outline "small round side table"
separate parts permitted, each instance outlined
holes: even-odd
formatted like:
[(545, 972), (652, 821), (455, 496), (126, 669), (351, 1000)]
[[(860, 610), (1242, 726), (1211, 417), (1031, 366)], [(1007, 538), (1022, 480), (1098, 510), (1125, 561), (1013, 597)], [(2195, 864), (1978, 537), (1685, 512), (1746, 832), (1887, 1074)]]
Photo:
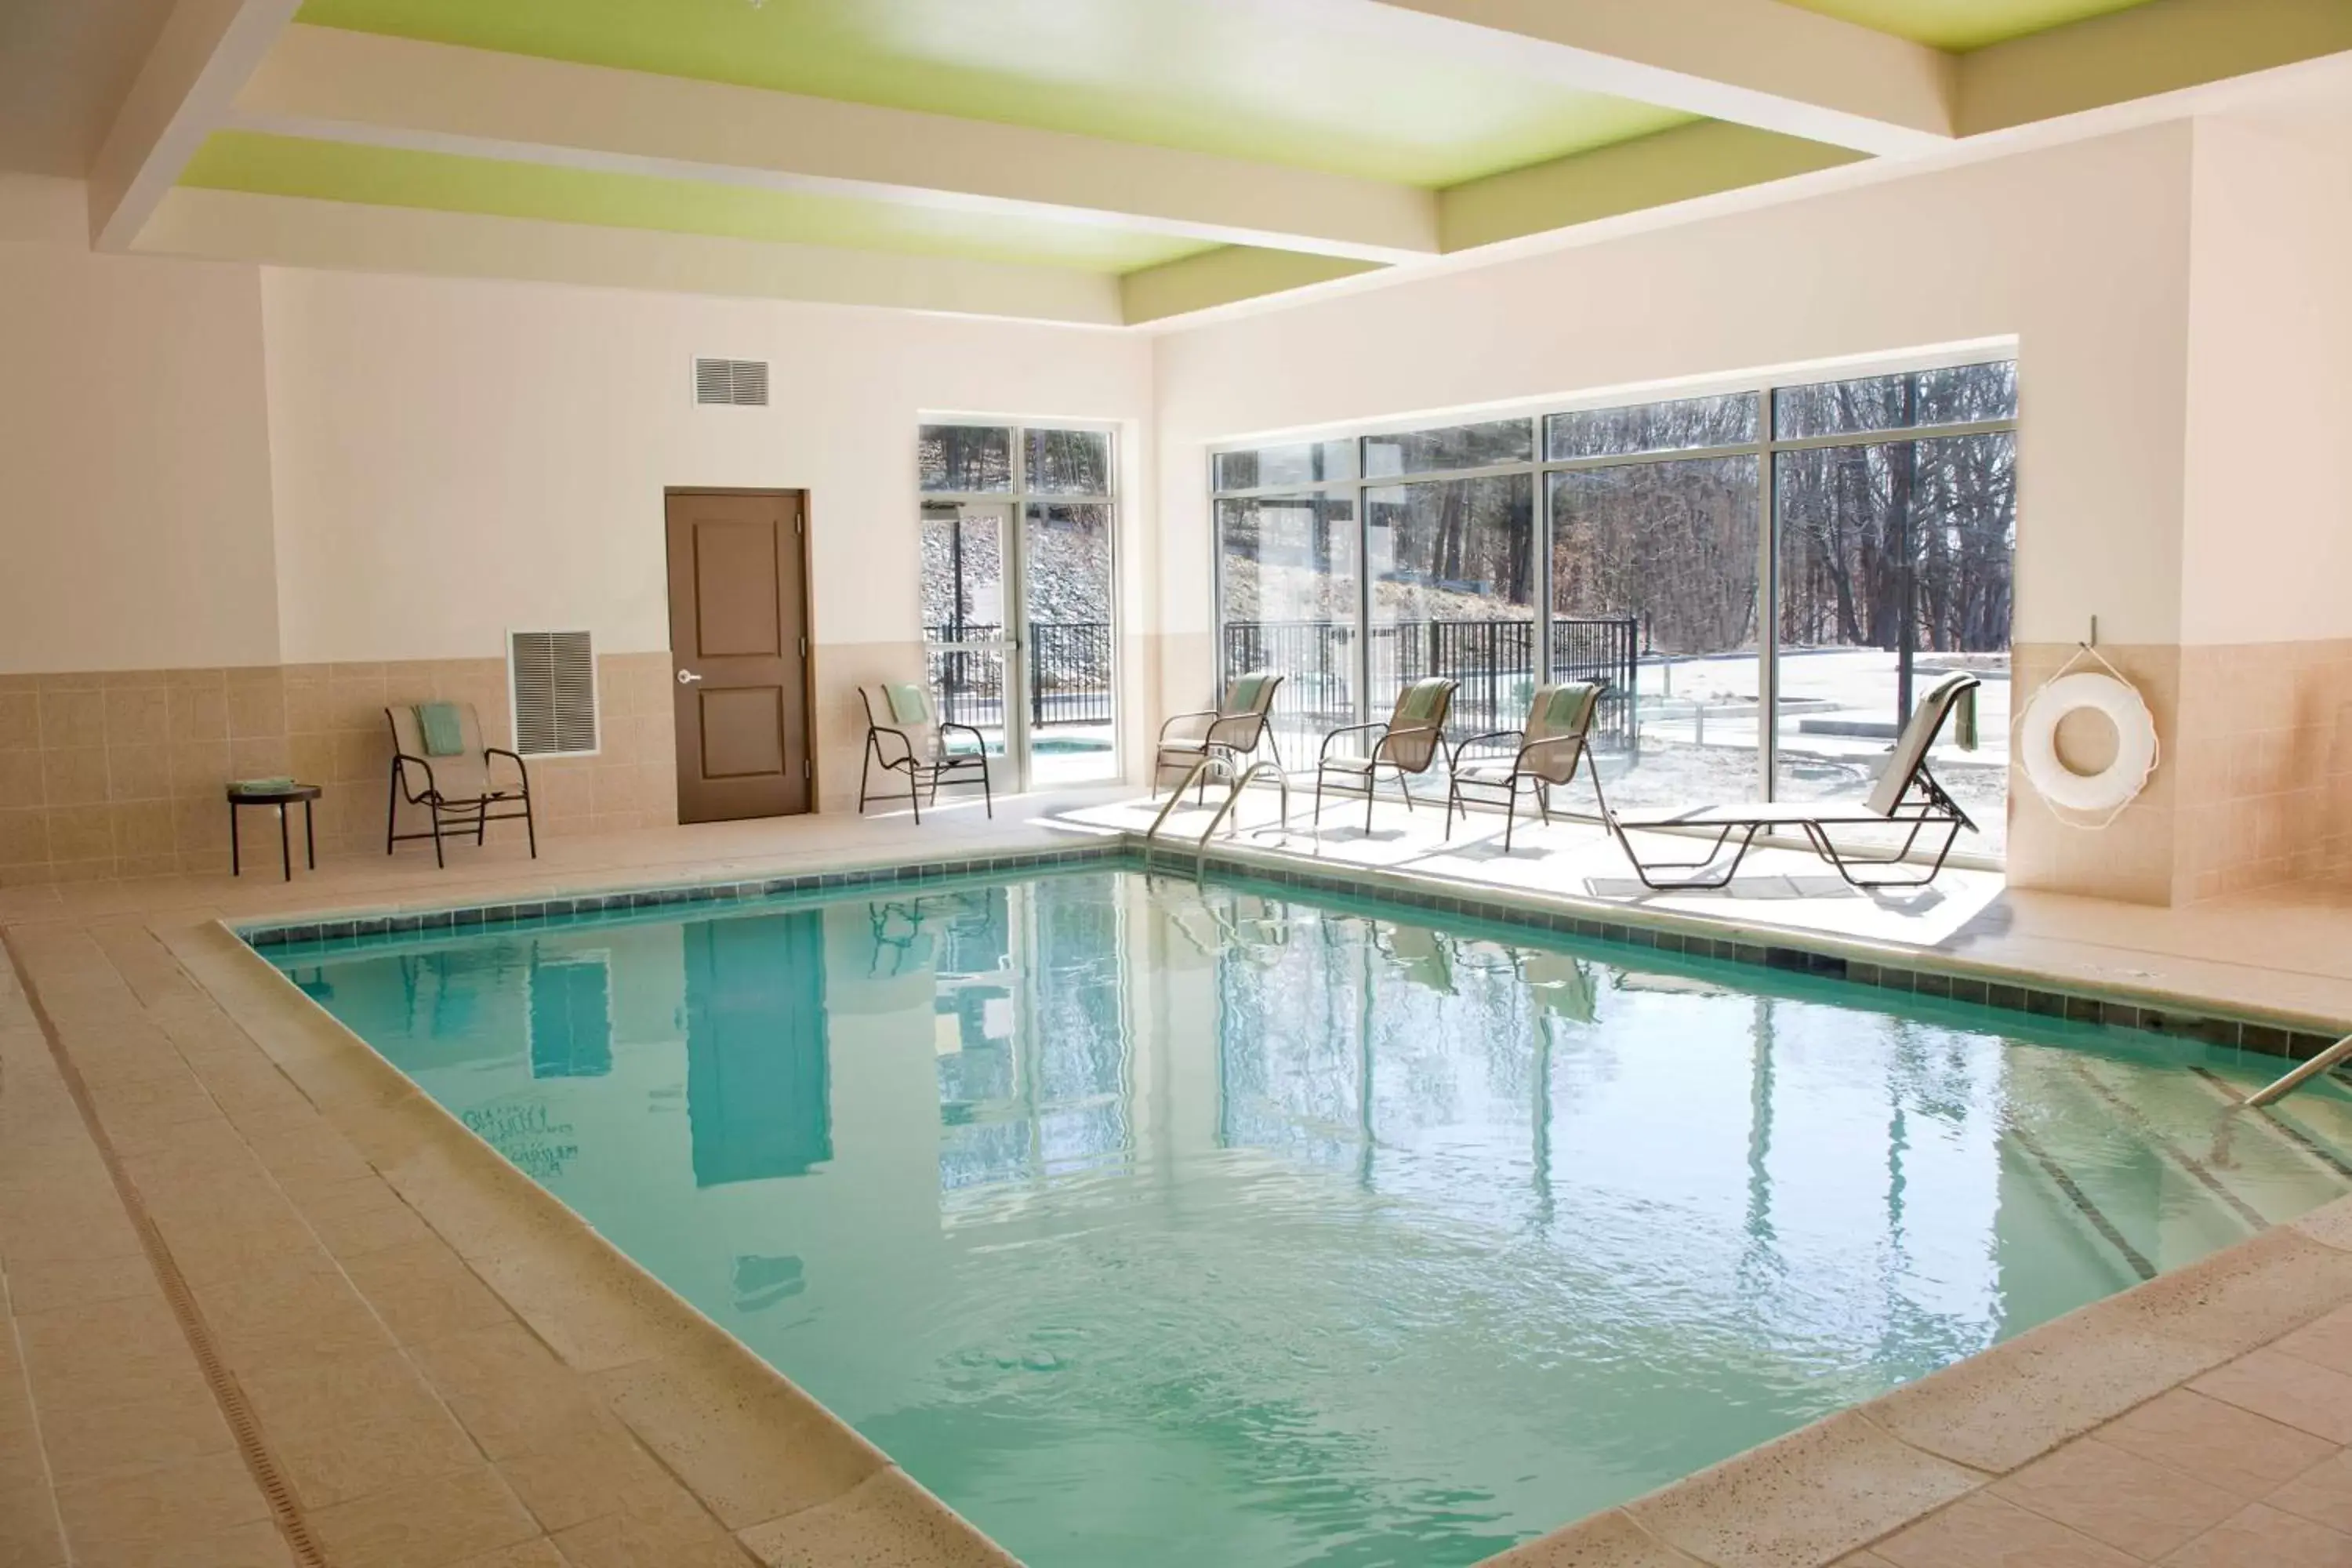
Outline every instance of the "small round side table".
[(241, 852), (238, 832), (238, 808), (250, 805), (275, 805), (278, 811), (281, 847), (281, 862), (285, 880), (291, 881), (290, 847), (287, 820), (287, 805), (299, 802), (304, 810), (307, 864), (315, 871), (315, 838), (311, 805), (322, 794), (321, 785), (296, 784), (283, 789), (265, 792), (241, 791), (231, 785), (226, 791), (232, 830), (232, 875), (241, 875)]

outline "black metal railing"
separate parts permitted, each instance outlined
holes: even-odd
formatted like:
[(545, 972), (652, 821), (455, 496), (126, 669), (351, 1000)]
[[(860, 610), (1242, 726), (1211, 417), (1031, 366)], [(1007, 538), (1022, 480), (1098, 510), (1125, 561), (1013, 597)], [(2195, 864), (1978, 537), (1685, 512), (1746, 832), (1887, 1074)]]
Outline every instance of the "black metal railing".
[[(1114, 712), (1114, 641), (1112, 626), (1107, 622), (1051, 623), (1031, 622), (1026, 645), (1030, 721), (1034, 727), (1108, 723)], [(930, 680), (944, 720), (986, 729), (1003, 723), (1007, 650), (932, 648), (929, 657)], [(999, 624), (927, 625), (925, 635), (931, 643), (999, 643), (1005, 629)]]
[(1536, 623), (1532, 620), (1430, 620), (1385, 623), (1369, 628), (1369, 708), (1356, 703), (1355, 626), (1325, 621), (1228, 621), (1223, 627), (1224, 678), (1254, 668), (1272, 668), (1286, 677), (1276, 700), (1276, 721), (1283, 729), (1318, 732), (1361, 720), (1382, 718), (1402, 686), (1429, 676), (1445, 676), (1459, 682), (1448, 730), (1457, 736), (1519, 726), (1535, 687), (1546, 679), (1601, 681), (1607, 688), (1595, 730), (1608, 742), (1630, 747), (1635, 742), (1640, 625), (1634, 617), (1554, 619), (1549, 673), (1538, 669)]
[[(1224, 679), (1257, 668), (1284, 675), (1275, 718), (1282, 729), (1318, 733), (1361, 719), (1381, 718), (1405, 684), (1434, 674), (1459, 682), (1448, 731), (1456, 735), (1517, 727), (1535, 687), (1546, 679), (1601, 681), (1607, 688), (1595, 731), (1612, 744), (1633, 745), (1640, 631), (1635, 617), (1555, 619), (1551, 627), (1549, 674), (1538, 668), (1536, 623), (1531, 620), (1427, 620), (1384, 623), (1370, 627), (1366, 672), (1358, 671), (1355, 626), (1333, 621), (1234, 621), (1223, 625)], [(1031, 724), (1035, 727), (1108, 723), (1114, 715), (1114, 635), (1108, 622), (1032, 622), (1024, 646)], [(932, 648), (929, 676), (944, 720), (988, 729), (1003, 723), (1009, 649)], [(926, 637), (933, 643), (1002, 643), (1000, 624), (927, 625)], [(1369, 709), (1359, 705), (1358, 681), (1369, 674)]]

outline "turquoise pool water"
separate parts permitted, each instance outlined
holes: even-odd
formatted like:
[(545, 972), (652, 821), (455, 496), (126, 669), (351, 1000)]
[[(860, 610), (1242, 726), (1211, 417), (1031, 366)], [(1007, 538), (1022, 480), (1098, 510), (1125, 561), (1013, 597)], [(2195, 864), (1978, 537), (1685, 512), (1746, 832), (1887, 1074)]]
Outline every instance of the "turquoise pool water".
[(1871, 1395), (2351, 1189), (2352, 1105), (2334, 1085), (2294, 1098), (2273, 1119), (2223, 1114), (2223, 1097), (2277, 1064), (2151, 1037), (1429, 916), (1092, 868), (1008, 881), (905, 885), (848, 896), (566, 920), (459, 937), (379, 938), (265, 950), (299, 984), (503, 1153), (1033, 1566), (1465, 1563)]

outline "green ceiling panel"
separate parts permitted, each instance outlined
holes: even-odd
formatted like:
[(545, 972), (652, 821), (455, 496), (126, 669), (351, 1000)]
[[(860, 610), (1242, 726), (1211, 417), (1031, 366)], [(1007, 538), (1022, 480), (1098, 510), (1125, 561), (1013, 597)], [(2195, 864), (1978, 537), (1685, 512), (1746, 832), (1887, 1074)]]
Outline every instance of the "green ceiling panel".
[[(1212, 0), (306, 0), (298, 19), (320, 25), (1207, 152), (1437, 187), (1587, 150), (1686, 122), (1681, 113), (1561, 87), (1533, 73), (1430, 58), (1386, 37), (1334, 26), (1292, 5)], [(2023, 8), (2028, 0), (1985, 0), (1989, 8)]]
[(1099, 226), (695, 181), (666, 179), (474, 157), (244, 132), (219, 132), (206, 140), (180, 183), (205, 188), (789, 243), (938, 255), (1120, 274), (1210, 248), (1199, 240)]
[(1946, 49), (1967, 51), (2143, 4), (2148, 0), (1787, 0), (1801, 7)]

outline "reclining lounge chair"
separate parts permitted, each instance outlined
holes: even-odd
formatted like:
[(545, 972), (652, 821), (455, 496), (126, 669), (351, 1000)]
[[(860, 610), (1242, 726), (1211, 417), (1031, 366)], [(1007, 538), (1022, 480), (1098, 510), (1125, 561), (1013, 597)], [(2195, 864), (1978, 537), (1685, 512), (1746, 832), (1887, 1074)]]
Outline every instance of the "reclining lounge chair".
[[(1471, 800), (1503, 804), (1506, 810), (1505, 849), (1510, 849), (1516, 820), (1516, 802), (1523, 783), (1530, 786), (1544, 821), (1549, 823), (1549, 793), (1553, 786), (1570, 784), (1580, 763), (1586, 765), (1603, 815), (1607, 810), (1596, 763), (1590, 759), (1589, 736), (1603, 689), (1599, 683), (1573, 682), (1538, 687), (1531, 699), (1528, 720), (1522, 729), (1472, 737), (1456, 747), (1451, 763), (1446, 822), (1447, 837), (1457, 808), (1466, 819)], [(1464, 755), (1472, 746), (1497, 742), (1516, 742), (1511, 761), (1464, 762)]]
[[(1961, 829), (1975, 830), (1975, 824), (1927, 769), (1927, 754), (1952, 714), (1982, 684), (1976, 677), (1957, 672), (1945, 678), (1919, 699), (1866, 800), (1790, 802), (1699, 806), (1671, 811), (1622, 814), (1604, 811), (1604, 818), (1644, 886), (1658, 891), (1718, 889), (1727, 886), (1758, 836), (1774, 827), (1798, 829), (1850, 885), (1861, 889), (1925, 886), (1938, 875)], [(1644, 828), (1716, 831), (1707, 857), (1695, 861), (1643, 861), (1629, 834)], [(1909, 827), (1897, 847), (1858, 854), (1834, 845), (1832, 828), (1892, 825)], [(1860, 876), (1855, 868), (1901, 864), (1927, 834), (1942, 836), (1925, 871), (1901, 876)], [(1738, 845), (1719, 872), (1713, 868), (1734, 837)]]
[[(1409, 810), (1413, 805), (1407, 775), (1423, 773), (1444, 750), (1444, 732), (1457, 682), (1446, 678), (1428, 678), (1410, 684), (1398, 695), (1390, 720), (1344, 727), (1327, 734), (1318, 756), (1313, 825), (1319, 826), (1323, 796), (1328, 784), (1333, 793), (1349, 797), (1360, 793), (1366, 803), (1366, 832), (1370, 832), (1378, 772), (1383, 765), (1393, 769)], [(1370, 736), (1367, 749), (1360, 756), (1332, 756), (1332, 744), (1346, 736)]]
[(1158, 742), (1151, 791), (1153, 795), (1172, 769), (1179, 778), (1199, 761), (1211, 756), (1223, 756), (1238, 769), (1241, 760), (1265, 744), (1277, 768), (1281, 766), (1280, 752), (1269, 721), (1274, 701), (1285, 677), (1262, 668), (1237, 676), (1227, 687), (1221, 703), (1216, 709), (1173, 715), (1163, 724)]

